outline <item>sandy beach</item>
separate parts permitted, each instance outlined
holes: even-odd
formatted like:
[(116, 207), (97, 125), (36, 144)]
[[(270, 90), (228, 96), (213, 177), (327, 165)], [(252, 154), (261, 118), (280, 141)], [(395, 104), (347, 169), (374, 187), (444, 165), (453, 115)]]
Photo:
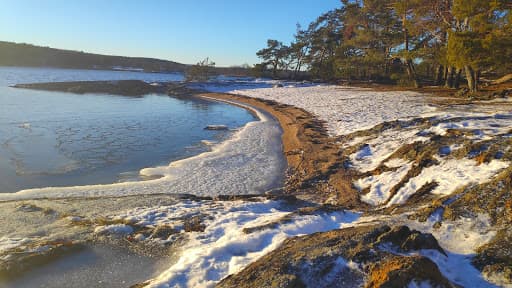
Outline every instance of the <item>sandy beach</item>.
[[(283, 152), (288, 164), (287, 182), (284, 188), (286, 193), (316, 203), (323, 203), (330, 198), (337, 200), (330, 204), (338, 205), (348, 208), (355, 208), (361, 204), (358, 198), (357, 193), (352, 187), (346, 170), (340, 165), (342, 160), (339, 152), (340, 148), (335, 138), (329, 136), (323, 123), (310, 113), (302, 109), (288, 105), (280, 104), (276, 102), (229, 94), (213, 93), (197, 95), (223, 100), (234, 101), (244, 103), (266, 111), (278, 120), (283, 131), (282, 138)], [(327, 182), (319, 185), (320, 180), (326, 180)], [(331, 187), (335, 187), (334, 195)]]

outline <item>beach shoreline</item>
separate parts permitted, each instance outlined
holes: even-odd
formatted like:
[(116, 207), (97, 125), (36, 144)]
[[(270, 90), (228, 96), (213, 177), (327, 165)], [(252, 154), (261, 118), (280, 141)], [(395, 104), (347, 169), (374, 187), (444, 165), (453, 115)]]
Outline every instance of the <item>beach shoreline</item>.
[(352, 186), (348, 172), (341, 164), (342, 159), (340, 152), (341, 148), (334, 137), (329, 136), (323, 122), (314, 115), (300, 108), (275, 102), (233, 94), (221, 93), (199, 93), (195, 96), (212, 98), (222, 101), (243, 103), (263, 110), (272, 115), (279, 123), (283, 132), (282, 136), (283, 152), (288, 166), (284, 190), (285, 194), (296, 196), (299, 199), (319, 204), (331, 204), (349, 209), (358, 208), (365, 205), (359, 201), (358, 193)]

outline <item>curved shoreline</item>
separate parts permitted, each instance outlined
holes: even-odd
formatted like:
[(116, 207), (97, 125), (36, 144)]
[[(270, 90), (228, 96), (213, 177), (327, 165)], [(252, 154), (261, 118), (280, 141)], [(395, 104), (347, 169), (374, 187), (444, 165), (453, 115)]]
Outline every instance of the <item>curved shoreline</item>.
[(337, 140), (328, 135), (324, 123), (319, 120), (312, 114), (300, 108), (271, 101), (232, 94), (210, 92), (212, 93), (197, 93), (197, 97), (206, 97), (224, 101), (243, 103), (263, 110), (272, 115), (279, 123), (283, 132), (282, 136), (283, 152), (288, 165), (286, 184), (284, 188), (286, 194), (293, 195), (304, 200), (321, 204), (326, 203), (342, 206), (348, 208), (359, 208), (365, 204), (360, 201), (358, 192), (353, 187), (347, 170), (341, 164), (343, 160)]
[[(194, 194), (198, 196), (207, 196), (243, 194), (254, 194), (257, 189), (262, 193), (270, 189), (275, 189), (276, 183), (282, 182), (283, 176), (275, 177), (274, 170), (284, 171), (285, 167), (275, 163), (283, 161), (278, 159), (277, 155), (282, 158), (282, 146), (276, 147), (277, 142), (271, 138), (258, 136), (267, 133), (274, 134), (282, 132), (279, 126), (273, 119), (269, 124), (265, 115), (254, 108), (241, 104), (236, 104), (246, 109), (250, 109), (260, 120), (249, 122), (229, 138), (215, 146), (211, 151), (204, 152), (194, 156), (171, 162), (167, 165), (141, 169), (140, 173), (146, 176), (164, 175), (165, 176), (154, 180), (105, 184), (58, 187), (47, 187), (22, 190), (17, 192), (0, 195), (0, 201), (37, 199), (72, 198), (103, 196), (120, 196), (161, 193), (176, 194)], [(264, 173), (249, 175), (260, 161)], [(197, 169), (208, 172), (205, 179)], [(273, 163), (271, 169), (267, 169), (263, 166)], [(189, 183), (196, 183), (192, 188)], [(238, 179), (246, 179), (243, 183)], [(232, 170), (240, 167), (242, 170)], [(236, 176), (242, 177), (235, 180)], [(278, 148), (280, 152), (274, 151)], [(219, 162), (218, 158), (224, 160)]]

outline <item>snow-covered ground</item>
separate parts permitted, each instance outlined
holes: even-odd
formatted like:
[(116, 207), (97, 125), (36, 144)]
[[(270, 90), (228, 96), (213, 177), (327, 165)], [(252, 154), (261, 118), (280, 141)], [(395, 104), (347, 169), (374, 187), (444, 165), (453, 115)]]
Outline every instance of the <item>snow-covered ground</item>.
[[(407, 199), (425, 184), (435, 181), (439, 185), (431, 192), (435, 194), (449, 195), (457, 189), (470, 184), (479, 184), (487, 182), (511, 163), (502, 160), (498, 156), (506, 150), (500, 150), (495, 159), (488, 163), (479, 163), (473, 158), (483, 151), (471, 151), (465, 158), (457, 159), (449, 155), (463, 148), (462, 143), (476, 143), (497, 138), (510, 137), (508, 133), (512, 124), (512, 112), (508, 111), (506, 106), (501, 111), (483, 114), (479, 112), (472, 113), (467, 111), (460, 113), (448, 113), (444, 114), (442, 110), (436, 112), (437, 116), (431, 119), (437, 123), (426, 129), (416, 126), (405, 128), (392, 129), (384, 131), (373, 138), (353, 139), (346, 146), (362, 145), (363, 146), (349, 157), (354, 168), (362, 172), (372, 171), (383, 164), (396, 170), (356, 180), (354, 185), (361, 190), (370, 187), (370, 193), (360, 196), (363, 201), (373, 205), (380, 205), (385, 203), (389, 206), (395, 204), (405, 204)], [(443, 136), (447, 134), (449, 130), (458, 130), (466, 133), (457, 140), (459, 143), (441, 147), (434, 159), (439, 163), (423, 169), (420, 174), (412, 178), (390, 199), (390, 189), (401, 180), (412, 167), (409, 162), (398, 158), (389, 159), (391, 155), (404, 145), (417, 142), (428, 145), (432, 134)]]
[(440, 164), (423, 169), (419, 175), (409, 180), (391, 199), (387, 205), (390, 206), (394, 204), (405, 204), (408, 198), (414, 194), (417, 190), (429, 182), (435, 181), (439, 184), (431, 193), (435, 194), (448, 195), (457, 189), (465, 186), (469, 184), (480, 184), (486, 182), (503, 169), (511, 164), (503, 161), (494, 160), (489, 163), (484, 163), (477, 165), (476, 161), (469, 159), (452, 159), (444, 161)]
[[(186, 214), (206, 214), (211, 220), (205, 221), (206, 227), (204, 232), (190, 232), (187, 243), (181, 248), (179, 260), (165, 272), (152, 281), (149, 287), (212, 287), (220, 280), (228, 275), (239, 271), (250, 263), (276, 248), (288, 237), (307, 234), (341, 228), (359, 218), (359, 214), (350, 212), (336, 212), (313, 215), (296, 216), (293, 220), (268, 229), (255, 230), (254, 232), (247, 234), (243, 232), (243, 228), (249, 228), (266, 224), (276, 221), (288, 213), (281, 210), (279, 201), (268, 201), (255, 203), (237, 201), (217, 203), (189, 203), (176, 207), (159, 207), (161, 217), (153, 219), (155, 223), (169, 219), (175, 219)], [(138, 219), (149, 225), (146, 211), (129, 211), (125, 216)]]
[[(389, 129), (373, 135), (356, 137), (341, 145), (346, 148), (360, 146), (362, 147), (350, 156), (353, 168), (363, 172), (369, 172), (382, 165), (393, 169), (355, 180), (354, 185), (361, 190), (369, 189), (368, 193), (361, 196), (362, 201), (377, 206), (382, 205), (405, 204), (410, 196), (427, 183), (435, 181), (437, 185), (430, 193), (441, 195), (449, 195), (457, 189), (467, 185), (484, 183), (490, 180), (505, 168), (509, 167), (510, 162), (500, 160), (500, 150), (495, 159), (487, 163), (478, 163), (471, 153), (459, 160), (449, 155), (467, 144), (458, 143), (439, 148), (439, 154), (434, 156), (437, 164), (425, 168), (416, 176), (410, 178), (395, 194), (391, 196), (391, 189), (401, 181), (415, 164), (407, 160), (389, 157), (404, 145), (415, 143), (429, 144), (432, 135), (445, 135), (451, 130), (458, 130), (464, 133), (461, 143), (475, 143), (502, 137), (511, 137), (512, 117), (512, 107), (505, 105), (474, 105), (460, 106), (447, 110), (428, 105), (428, 98), (414, 92), (377, 92), (365, 89), (333, 86), (285, 87), (280, 88), (236, 89), (225, 92), (274, 101), (303, 108), (325, 122), (329, 133), (334, 136), (349, 134), (356, 131), (365, 130), (387, 121), (429, 117), (434, 125), (425, 129), (422, 125)], [(445, 276), (452, 281), (463, 286), (486, 287), (495, 287), (485, 280), (477, 269), (472, 266), (471, 259), (478, 247), (491, 240), (495, 234), (486, 215), (480, 215), (476, 218), (464, 218), (457, 221), (444, 221), (441, 229), (433, 229), (434, 223), (442, 219), (435, 212), (425, 224), (401, 218), (398, 222), (425, 232), (433, 233), (441, 245), (448, 252), (448, 257), (432, 251), (424, 251), (420, 253), (436, 262)]]
[(444, 221), (440, 228), (434, 229), (432, 227), (436, 219), (431, 219), (423, 223), (414, 221), (410, 221), (406, 224), (411, 228), (419, 230), (426, 233), (432, 233), (436, 238), (441, 246), (447, 254), (446, 256), (434, 250), (423, 250), (418, 253), (429, 258), (436, 263), (443, 275), (451, 281), (464, 287), (499, 287), (485, 280), (479, 271), (472, 265), (471, 260), (475, 253), (476, 249), (493, 238), (496, 233), (490, 224), (489, 217), (483, 214), (479, 214), (474, 218), (462, 218), (457, 221)]
[[(285, 83), (284, 87), (268, 88), (269, 82), (260, 81), (264, 88), (244, 89), (244, 85), (224, 85), (222, 90), (215, 84), (202, 85), (203, 89), (216, 92), (220, 91), (278, 102), (302, 108), (325, 122), (328, 130), (333, 136), (344, 135), (371, 128), (386, 121), (401, 120), (423, 117), (429, 117), (438, 123), (427, 129), (415, 126), (384, 130), (373, 137), (358, 137), (347, 143), (342, 143), (345, 147), (364, 144), (361, 149), (350, 156), (353, 167), (362, 172), (369, 172), (388, 161), (386, 165), (398, 169), (358, 180), (353, 184), (360, 189), (370, 188), (370, 193), (361, 196), (363, 201), (375, 205), (380, 205), (389, 200), (391, 188), (399, 182), (411, 168), (411, 164), (400, 159), (390, 159), (396, 163), (389, 162), (388, 158), (402, 146), (416, 142), (428, 143), (430, 139), (429, 134), (445, 135), (449, 129), (472, 131), (471, 135), (464, 136), (469, 140), (474, 141), (488, 140), (497, 135), (507, 133), (512, 125), (512, 114), (510, 107), (488, 106), (483, 109), (473, 106), (459, 107), (448, 112), (430, 105), (426, 96), (415, 92), (399, 91), (375, 91), (368, 89), (350, 87), (323, 85), (308, 85)], [(432, 193), (446, 195), (465, 185), (486, 182), (504, 168), (508, 167), (509, 163), (498, 159), (480, 165), (471, 159), (454, 160), (449, 157), (438, 157), (439, 164), (423, 170), (420, 175), (413, 178), (390, 199), (388, 205), (405, 203), (409, 197), (425, 184), (435, 180), (439, 185)], [(461, 147), (445, 147), (444, 153), (448, 154), (453, 150)]]
[(244, 90), (233, 90), (227, 92), (241, 95), (275, 101), (305, 109), (315, 115), (321, 120), (325, 121), (329, 132), (333, 135), (341, 135), (370, 128), (382, 122), (419, 116), (435, 109), (429, 105), (421, 94), (413, 92), (379, 92), (368, 89), (338, 86), (321, 85), (306, 87), (288, 87), (267, 88)]

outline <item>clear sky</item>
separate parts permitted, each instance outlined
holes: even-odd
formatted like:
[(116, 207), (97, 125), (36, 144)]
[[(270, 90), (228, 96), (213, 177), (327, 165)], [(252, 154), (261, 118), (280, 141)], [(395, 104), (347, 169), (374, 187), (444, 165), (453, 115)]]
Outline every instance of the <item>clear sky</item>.
[(291, 41), (296, 28), (296, 23), (306, 26), (322, 13), (340, 6), (340, 0), (144, 0), (0, 0), (0, 40), (25, 43), (104, 54), (160, 58), (188, 64), (195, 63), (208, 56), (220, 66), (226, 66), (257, 63), (256, 51), (264, 47), (267, 39), (272, 38), (287, 42)]

